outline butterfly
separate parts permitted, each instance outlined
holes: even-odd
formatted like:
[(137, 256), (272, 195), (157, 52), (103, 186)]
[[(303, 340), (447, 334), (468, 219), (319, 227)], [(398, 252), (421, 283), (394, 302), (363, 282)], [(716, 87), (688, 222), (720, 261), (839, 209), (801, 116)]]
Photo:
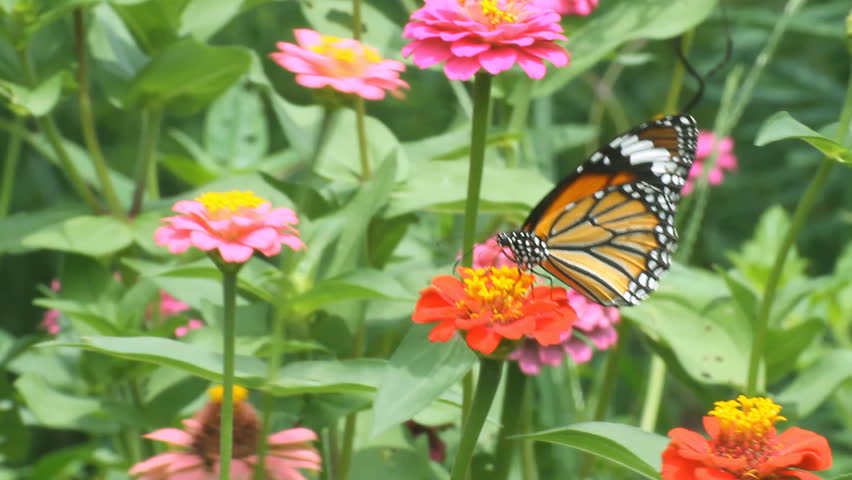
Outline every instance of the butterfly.
[(510, 257), (523, 268), (530, 269), (539, 266), (590, 299), (605, 306), (634, 305), (645, 299), (657, 287), (660, 277), (668, 270), (677, 241), (674, 217), (680, 193), (695, 157), (698, 133), (695, 120), (689, 115), (668, 115), (644, 123), (616, 137), (594, 153), (570, 175), (561, 181), (534, 207), (519, 231), (498, 233), (497, 244), (510, 250)]

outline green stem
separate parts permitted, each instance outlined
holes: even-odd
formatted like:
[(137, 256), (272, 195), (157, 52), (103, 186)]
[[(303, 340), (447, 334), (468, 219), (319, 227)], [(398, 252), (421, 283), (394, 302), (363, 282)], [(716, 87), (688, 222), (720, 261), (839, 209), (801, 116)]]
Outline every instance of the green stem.
[(471, 134), (469, 172), (468, 176), (467, 195), (465, 206), (463, 242), (462, 249), (463, 254), (462, 265), (469, 268), (472, 264), (472, 257), (480, 197), (481, 182), (484, 164), (484, 156), (489, 115), (490, 92), (492, 76), (486, 72), (480, 72), (475, 75), (474, 92), (474, 105)]
[(362, 17), (361, 12), (361, 0), (352, 0), (352, 21), (353, 39), (359, 41), (361, 40), (362, 21), (361, 20)]
[(469, 370), (462, 379), (462, 408), (461, 417), (462, 421), (460, 425), (464, 426), (464, 423), (469, 416), (471, 404), (472, 404), (474, 387), (474, 380), (473, 371)]
[[(97, 198), (74, 165), (63, 144), (62, 138), (51, 115), (48, 113), (40, 117), (36, 117), (36, 121), (39, 128), (46, 136), (55, 153), (57, 159), (72, 187), (88, 206), (95, 212), (101, 212), (101, 207)], [(35, 86), (35, 73), (26, 48), (17, 51), (19, 60), (23, 67), (28, 85)]]
[[(273, 320), (268, 364), (266, 385), (273, 384), (281, 364), (283, 343), (286, 331), (285, 324), (288, 313), (277, 307)], [(271, 432), (272, 424), (272, 411), (274, 404), (274, 396), (268, 392), (264, 392), (262, 404), (263, 421), (261, 433), (258, 443), (257, 455), (258, 459), (254, 475), (255, 480), (266, 480), (265, 460), (268, 449), (267, 438)]]
[(640, 419), (640, 428), (653, 433), (656, 425), (665, 384), (666, 370), (666, 364), (659, 355), (653, 354), (651, 361), (650, 372), (647, 383), (645, 396)]
[(476, 392), (470, 412), (462, 430), (460, 442), (451, 474), (451, 480), (465, 480), (475, 447), (500, 381), (504, 362), (483, 357), (480, 362), (479, 378), (477, 384)]
[[(535, 455), (534, 441), (530, 440), (521, 440), (522, 448), (522, 480), (537, 480), (537, 465)], [(522, 425), (522, 433), (528, 433), (534, 430), (533, 409), (530, 407), (532, 390), (528, 388), (526, 397), (524, 400), (521, 411)]]
[(341, 449), (340, 460), (338, 466), (338, 474), (337, 478), (341, 480), (346, 480), (348, 477), (354, 450), (354, 440), (357, 418), (357, 413), (354, 412), (347, 415), (344, 426), (343, 439), (343, 443)]
[(237, 287), (237, 275), (238, 269), (230, 265), (222, 269), (223, 281), (224, 323), (223, 340), (223, 366), (222, 379), (223, 393), (221, 407), (220, 438), (220, 480), (230, 480), (230, 469), (232, 457), (233, 441), (233, 399), (235, 344), (235, 307)]
[(520, 412), (523, 405), (527, 377), (516, 364), (509, 367), (502, 408), (501, 419), (502, 428), (499, 434), (495, 451), (496, 462), (495, 473), (490, 477), (495, 480), (504, 480), (508, 478), (517, 443), (507, 438), (518, 433), (521, 422)]
[(162, 114), (160, 110), (148, 109), (143, 112), (140, 145), (139, 159), (136, 167), (133, 198), (129, 214), (132, 218), (141, 212), (146, 189), (150, 189), (150, 196), (155, 199), (158, 195), (158, 188), (156, 184), (156, 156), (162, 118)]
[[(790, 226), (783, 239), (775, 258), (774, 263), (769, 275), (759, 308), (754, 330), (754, 334), (745, 389), (747, 395), (752, 396), (764, 391), (765, 387), (759, 379), (759, 371), (765, 347), (766, 335), (772, 306), (789, 252), (793, 245), (797, 236), (824, 186), (829, 174), (835, 163), (833, 158), (825, 157), (822, 161), (798, 204), (793, 216)], [(837, 128), (836, 138), (839, 144), (845, 144), (846, 139), (852, 117), (852, 71), (849, 78), (846, 95)]]
[(2, 183), (0, 183), (0, 218), (4, 218), (10, 210), (11, 201), (15, 183), (15, 179), (20, 153), (23, 135), (20, 131), (23, 127), (24, 121), (22, 117), (18, 117), (15, 121), (15, 129), (10, 131), (9, 141), (2, 173)]
[(517, 167), (524, 151), (523, 144), (528, 139), (525, 133), (534, 85), (531, 78), (523, 77), (519, 82), (515, 88), (515, 92), (521, 91), (515, 95), (514, 103), (507, 127), (509, 132), (519, 136), (518, 140), (514, 141), (506, 151), (508, 157), (506, 162), (508, 167)]
[(106, 162), (100, 147), (96, 131), (89, 88), (88, 71), (88, 59), (86, 49), (85, 29), (82, 9), (77, 8), (74, 12), (74, 32), (75, 46), (78, 63), (77, 78), (79, 92), (78, 96), (80, 112), (81, 126), (85, 142), (101, 186), (101, 190), (112, 215), (123, 218), (124, 212), (110, 178)]
[(354, 100), (356, 111), (356, 126), (358, 141), (358, 146), (361, 169), (361, 181), (371, 178), (371, 171), (366, 130), (365, 100), (357, 95)]

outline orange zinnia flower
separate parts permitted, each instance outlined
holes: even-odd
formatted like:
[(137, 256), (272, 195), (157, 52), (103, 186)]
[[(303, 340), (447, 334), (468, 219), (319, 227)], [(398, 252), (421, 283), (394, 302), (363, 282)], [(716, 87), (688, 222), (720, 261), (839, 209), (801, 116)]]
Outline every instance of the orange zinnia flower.
[(559, 343), (564, 332), (569, 331), (577, 316), (568, 303), (565, 289), (533, 285), (536, 277), (518, 269), (504, 266), (474, 269), (462, 267), (457, 270), (462, 279), (449, 275), (441, 275), (434, 278), (431, 285), (421, 291), (421, 296), (416, 305), (412, 320), (418, 323), (440, 322), (431, 330), (429, 337), (431, 341), (448, 341), (457, 330), (466, 330), (465, 339), (470, 347), (485, 354), (493, 353), (503, 338), (517, 340), (529, 335), (545, 346)]
[(794, 426), (778, 435), (774, 425), (776, 421), (787, 419), (779, 415), (781, 408), (769, 398), (751, 398), (740, 395), (736, 400), (715, 402), (715, 408), (704, 419), (704, 426), (711, 439), (707, 439), (699, 433), (683, 428), (675, 428), (668, 433), (672, 440), (662, 455), (662, 479), (667, 480), (768, 480), (796, 478), (802, 480), (820, 480), (818, 476), (803, 470), (822, 470), (831, 467), (831, 451), (827, 441), (823, 436)]

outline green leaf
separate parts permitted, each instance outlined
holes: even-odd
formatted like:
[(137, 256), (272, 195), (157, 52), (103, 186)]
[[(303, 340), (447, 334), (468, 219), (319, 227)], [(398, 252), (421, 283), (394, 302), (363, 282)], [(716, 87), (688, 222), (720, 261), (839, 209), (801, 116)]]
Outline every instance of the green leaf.
[(696, 26), (706, 18), (715, 8), (717, 0), (672, 1), (668, 0), (647, 0), (642, 2), (612, 2), (608, 5), (603, 4), (580, 29), (567, 35), (569, 39), (567, 46), (571, 54), (571, 61), (568, 66), (556, 70), (550, 65), (548, 75), (536, 84), (536, 95), (551, 94), (598, 63), (608, 54), (622, 44), (635, 39), (664, 39), (673, 37)]
[(60, 97), (64, 73), (60, 71), (45, 80), (40, 84), (33, 88), (28, 88), (23, 86), (0, 80), (0, 95), (6, 97), (10, 104), (10, 108), (17, 112), (38, 117), (42, 116), (50, 112), (57, 103)]
[(838, 349), (826, 353), (816, 363), (800, 373), (792, 383), (776, 397), (776, 402), (782, 405), (787, 409), (794, 409), (798, 417), (806, 417), (815, 411), (834, 391), (837, 387), (852, 377), (852, 350), (847, 349), (843, 350)]
[(408, 449), (404, 449), (396, 447), (370, 447), (356, 452), (353, 457), (350, 476), (352, 480), (398, 479), (415, 480), (437, 480), (443, 477), (436, 475), (432, 469), (428, 457)]
[[(323, 34), (332, 35), (348, 38), (352, 38), (352, 5), (351, 0), (321, 0), (323, 1), (300, 2), (304, 16), (315, 29)], [(398, 52), (404, 43), (400, 27), (385, 16), (380, 10), (368, 3), (364, 3), (361, 7), (362, 27), (362, 36), (361, 41), (379, 50), (383, 57), (392, 52), (398, 56)]]
[(127, 101), (128, 106), (139, 109), (148, 108), (164, 108), (172, 113), (180, 115), (190, 115), (202, 109), (226, 91), (248, 70), (251, 59), (250, 51), (242, 47), (218, 47), (205, 45), (192, 39), (185, 39), (171, 45), (152, 59), (136, 76), (128, 92)]
[[(333, 119), (337, 117), (337, 112), (333, 113), (318, 106), (300, 106), (288, 102), (271, 89), (266, 87), (267, 96), (284, 134), (292, 147), (301, 157), (307, 159), (313, 157), (316, 137), (322, 129), (320, 124), (324, 121), (330, 125), (335, 124)], [(253, 65), (260, 63), (258, 59), (253, 56)], [(322, 121), (323, 115), (330, 117)], [(265, 76), (261, 76), (262, 81), (266, 81)], [(261, 69), (258, 75), (262, 75)], [(352, 154), (351, 150), (348, 155)]]
[(3, 233), (0, 237), (0, 254), (20, 254), (39, 248), (24, 245), (22, 240), (30, 234), (75, 217), (85, 212), (83, 207), (68, 208), (54, 207), (35, 212), (18, 213), (4, 218), (0, 218), (0, 229)]
[(141, 2), (123, 3), (112, 2), (113, 8), (123, 20), (129, 30), (133, 35), (138, 45), (148, 54), (155, 54), (169, 47), (178, 39), (182, 13), (190, 0), (146, 0)]
[[(415, 164), (410, 178), (415, 180), (408, 183), (405, 188), (393, 194), (393, 200), (385, 216), (392, 217), (406, 213), (419, 210), (459, 213), (463, 211), (467, 188), (468, 162), (464, 161), (428, 161)], [(486, 164), (483, 174), (480, 211), (505, 213), (506, 210), (527, 211), (541, 199), (552, 188), (553, 184), (534, 170), (503, 167), (496, 168)]]
[(191, 35), (200, 41), (206, 41), (234, 18), (241, 10), (241, 1), (227, 0), (190, 0), (181, 14), (179, 34), (184, 35)]
[(339, 276), (319, 281), (308, 291), (290, 300), (288, 307), (297, 312), (306, 313), (320, 309), (327, 305), (342, 301), (361, 299), (390, 299), (414, 301), (411, 294), (407, 291), (392, 277), (388, 274), (377, 270), (362, 269)]
[(788, 328), (768, 328), (766, 346), (764, 353), (764, 359), (766, 364), (767, 382), (769, 383), (782, 378), (795, 368), (800, 356), (811, 343), (818, 337), (823, 335), (825, 330), (822, 320), (815, 318)]
[(803, 140), (818, 150), (826, 156), (844, 164), (852, 164), (852, 151), (839, 143), (820, 134), (794, 119), (787, 111), (780, 111), (773, 115), (764, 122), (759, 131), (755, 140), (755, 145), (761, 146), (778, 141), (793, 138)]
[(734, 299), (742, 314), (753, 324), (757, 315), (758, 302), (759, 300), (756, 293), (747, 285), (733, 274), (727, 272), (720, 268), (717, 268), (717, 272), (721, 275), (727, 285), (733, 299)]
[(95, 433), (112, 433), (118, 431), (118, 424), (108, 416), (101, 406), (101, 402), (95, 398), (82, 398), (70, 395), (54, 389), (39, 375), (35, 373), (27, 373), (16, 379), (15, 386), (39, 424), (50, 428), (79, 430)]
[(660, 480), (661, 455), (669, 442), (668, 438), (628, 425), (604, 422), (587, 422), (556, 429), (518, 436), (511, 438), (543, 441), (568, 446), (599, 456), (652, 480)]
[(413, 325), (391, 357), (385, 373), (380, 382), (374, 405), (374, 412), (371, 436), (374, 437), (396, 424), (406, 421), (425, 408), (453, 385), (472, 368), (477, 359), (475, 355), (463, 340), (457, 337), (448, 342), (432, 342), (428, 340), (428, 333), (432, 326), (428, 325)]
[(137, 73), (149, 60), (148, 56), (143, 53), (121, 19), (109, 5), (103, 4), (93, 9), (93, 16), (87, 37), (89, 49), (93, 58), (92, 67), (95, 74), (93, 78), (103, 89), (110, 102), (120, 105), (125, 97), (133, 79)]
[(243, 85), (237, 84), (212, 104), (205, 118), (205, 144), (207, 153), (214, 155), (229, 170), (250, 168), (258, 163), (267, 152), (269, 143), (265, 113), (259, 94)]
[(129, 246), (133, 239), (132, 232), (128, 225), (113, 217), (102, 216), (98, 217), (90, 216), (80, 216), (66, 220), (59, 224), (52, 225), (33, 232), (22, 239), (21, 244), (27, 247), (49, 249), (77, 253), (93, 257), (100, 257), (112, 254)]

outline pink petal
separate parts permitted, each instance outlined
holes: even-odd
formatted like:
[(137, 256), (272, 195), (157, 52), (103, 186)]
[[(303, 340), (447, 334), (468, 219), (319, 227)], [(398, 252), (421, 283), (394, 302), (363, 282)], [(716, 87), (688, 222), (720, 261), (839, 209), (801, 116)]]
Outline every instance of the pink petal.
[(297, 29), (293, 30), (295, 38), (302, 47), (308, 47), (320, 44), (322, 43), (322, 35), (315, 31), (308, 29)]
[(513, 48), (507, 47), (492, 49), (478, 56), (481, 66), (491, 74), (496, 74), (509, 69), (513, 66), (518, 57), (518, 52)]
[(447, 60), (444, 67), (444, 71), (447, 77), (451, 80), (461, 80), (465, 81), (471, 78), (480, 68), (480, 63), (476, 58), (454, 57)]
[(217, 248), (222, 257), (226, 262), (235, 263), (243, 263), (250, 259), (254, 251), (252, 248), (234, 243), (220, 243)]
[(275, 445), (303, 442), (317, 440), (317, 434), (311, 429), (301, 427), (297, 427), (272, 434), (268, 437), (268, 443), (270, 446)]
[(464, 57), (473, 57), (481, 53), (488, 51), (491, 47), (491, 45), (487, 43), (483, 43), (471, 38), (465, 38), (460, 40), (453, 42), (450, 48), (453, 55)]
[(192, 445), (193, 437), (188, 433), (183, 430), (175, 428), (163, 428), (142, 436), (145, 438), (188, 447)]
[(546, 72), (546, 68), (543, 62), (536, 57), (525, 53), (522, 51), (518, 53), (518, 63), (525, 72), (530, 78), (537, 79), (543, 78)]

